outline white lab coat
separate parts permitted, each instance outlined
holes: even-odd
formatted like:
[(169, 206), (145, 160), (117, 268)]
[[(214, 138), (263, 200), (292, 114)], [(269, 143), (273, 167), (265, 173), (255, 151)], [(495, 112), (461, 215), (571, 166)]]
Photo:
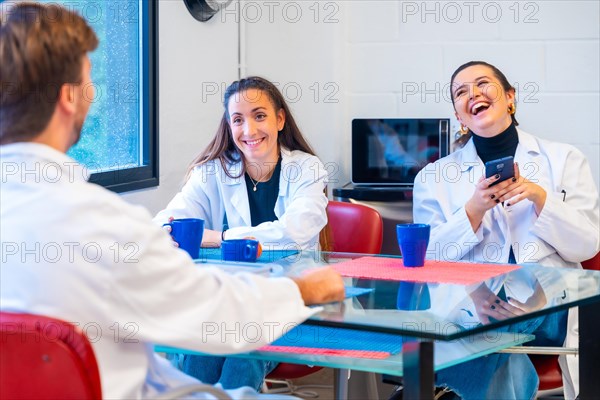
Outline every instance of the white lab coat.
[[(600, 249), (600, 224), (598, 190), (595, 185), (589, 165), (583, 154), (572, 145), (550, 142), (518, 130), (519, 142), (515, 156), (522, 175), (547, 190), (547, 198), (542, 212), (537, 216), (532, 202), (525, 200), (506, 208), (499, 204), (487, 212), (477, 232), (473, 231), (465, 211), (464, 205), (472, 195), (477, 181), (484, 173), (484, 166), (471, 140), (461, 149), (427, 166), (415, 178), (413, 215), (414, 222), (431, 224), (431, 234), (427, 257), (437, 259), (488, 262), (508, 262), (511, 244), (518, 263), (532, 262), (544, 265), (581, 268), (580, 262), (593, 257)], [(566, 343), (570, 347), (577, 347), (578, 341), (575, 313), (571, 311)], [(568, 356), (571, 373), (576, 378), (577, 361)]]
[[(179, 372), (154, 354), (153, 344), (158, 343), (216, 354), (227, 354), (252, 350), (270, 342), (292, 326), (309, 317), (314, 311), (305, 307), (297, 286), (288, 278), (266, 278), (250, 274), (230, 275), (212, 267), (197, 267), (185, 252), (174, 248), (168, 234), (154, 224), (144, 208), (128, 204), (117, 195), (85, 181), (83, 170), (71, 158), (45, 145), (30, 143), (17, 143), (0, 147), (2, 179), (0, 193), (2, 250), (0, 304), (3, 311), (29, 312), (62, 319), (79, 325), (89, 335), (99, 366), (104, 398), (144, 398), (173, 387), (197, 381)], [(241, 389), (233, 397), (252, 396), (247, 389)]]
[[(274, 209), (277, 221), (262, 223), (255, 227), (251, 227), (251, 218), (247, 191), (243, 174), (240, 178), (232, 178), (227, 175), (218, 160), (214, 160), (195, 168), (190, 178), (179, 193), (169, 203), (166, 209), (158, 213), (154, 220), (159, 224), (166, 223), (171, 215), (175, 218), (199, 218), (205, 220), (205, 228), (219, 231), (223, 230), (223, 221), (226, 213), (229, 228), (224, 235), (227, 240), (252, 236), (258, 239), (265, 248), (290, 248), (315, 249), (318, 245), (319, 233), (327, 222), (326, 209), (328, 200), (324, 192), (327, 181), (327, 170), (317, 157), (297, 150), (291, 151), (281, 147), (281, 172), (278, 197)], [(232, 176), (240, 175), (241, 162), (228, 166)]]

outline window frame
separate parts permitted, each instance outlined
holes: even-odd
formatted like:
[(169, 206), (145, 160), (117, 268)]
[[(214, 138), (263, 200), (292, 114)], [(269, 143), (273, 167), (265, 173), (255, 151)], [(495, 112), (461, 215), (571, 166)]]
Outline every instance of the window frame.
[(158, 0), (142, 0), (140, 6), (142, 10), (141, 14), (142, 66), (141, 71), (143, 88), (140, 100), (142, 119), (141, 124), (142, 129), (140, 133), (143, 145), (141, 159), (148, 165), (92, 173), (88, 182), (100, 185), (116, 193), (120, 193), (159, 186), (159, 148), (158, 87)]

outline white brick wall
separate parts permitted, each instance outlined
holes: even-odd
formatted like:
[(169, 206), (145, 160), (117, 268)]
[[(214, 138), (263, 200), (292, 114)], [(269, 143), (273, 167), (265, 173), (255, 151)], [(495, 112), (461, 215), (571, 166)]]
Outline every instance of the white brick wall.
[(399, 92), (408, 85), (416, 82), (419, 86), (424, 82), (428, 88), (434, 88), (442, 73), (443, 57), (443, 49), (441, 45), (384, 43), (362, 44), (351, 44), (349, 48), (348, 63), (349, 69), (347, 86), (349, 91), (361, 93), (368, 92)]
[[(543, 0), (541, 1), (519, 1), (519, 17), (515, 20), (514, 7), (500, 23), (502, 39), (515, 41), (524, 40), (540, 40), (546, 42), (556, 40), (574, 40), (599, 39), (599, 2), (594, 0), (584, 1), (565, 1)], [(501, 1), (507, 6), (513, 6), (516, 1)]]
[(394, 1), (385, 0), (383, 1), (355, 1), (346, 3), (346, 19), (353, 22), (350, 24), (346, 24), (346, 40), (352, 43), (358, 43), (397, 42), (400, 36), (400, 21), (397, 17), (398, 11), (398, 2)]
[[(304, 24), (303, 30), (291, 24), (254, 24), (248, 27), (247, 49), (249, 70), (256, 72), (263, 70), (272, 71), (283, 79), (305, 79), (308, 74), (312, 80), (335, 81), (340, 85), (340, 106), (327, 110), (328, 120), (324, 122), (319, 111), (323, 105), (297, 103), (295, 108), (303, 125), (323, 124), (337, 130), (325, 138), (316, 138), (317, 150), (321, 156), (340, 165), (342, 179), (349, 180), (350, 144), (350, 120), (357, 117), (455, 117), (447, 92), (450, 75), (460, 64), (472, 60), (485, 60), (499, 67), (518, 90), (518, 116), (523, 129), (545, 138), (573, 143), (588, 155), (597, 184), (600, 178), (598, 160), (600, 151), (599, 96), (600, 9), (598, 1), (382, 1), (354, 0), (335, 2), (339, 7), (338, 22), (324, 30), (316, 24)], [(314, 4), (309, 1), (296, 1), (306, 9)], [(316, 64), (321, 66), (320, 72), (313, 69)], [(271, 50), (273, 57), (263, 56)], [(257, 51), (263, 57), (252, 57)], [(260, 36), (262, 41), (252, 40)]]
[(338, 186), (350, 180), (350, 121), (357, 117), (455, 117), (446, 88), (451, 74), (462, 63), (475, 59), (485, 60), (499, 67), (518, 88), (518, 116), (522, 128), (544, 138), (572, 143), (588, 156), (597, 184), (600, 178), (599, 68), (600, 9), (598, 1), (442, 1), (358, 0), (330, 1), (288, 0), (235, 2), (207, 23), (200, 23), (191, 18), (181, 1), (160, 0), (160, 82), (161, 188), (126, 195), (131, 201), (146, 204), (153, 212), (164, 206), (176, 190), (188, 162), (211, 138), (221, 112), (220, 95), (207, 92), (213, 83), (224, 85), (237, 78), (238, 25), (237, 8), (241, 11), (243, 75), (258, 74), (280, 83), (280, 88), (286, 88), (291, 107), (301, 127), (323, 161), (330, 164)]
[(575, 93), (598, 93), (600, 89), (600, 84), (599, 45), (598, 40), (576, 40), (574, 41), (554, 41), (546, 43), (546, 70), (547, 82), (546, 89), (550, 92)]

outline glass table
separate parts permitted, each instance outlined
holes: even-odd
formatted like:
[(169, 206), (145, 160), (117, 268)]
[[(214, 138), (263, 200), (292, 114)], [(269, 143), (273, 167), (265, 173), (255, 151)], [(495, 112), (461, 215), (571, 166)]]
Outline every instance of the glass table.
[[(405, 389), (404, 396), (408, 399), (432, 398), (435, 371), (504, 349), (530, 341), (533, 336), (509, 331), (513, 324), (579, 306), (580, 363), (580, 398), (591, 398), (600, 391), (600, 381), (596, 378), (600, 370), (600, 343), (598, 339), (600, 307), (600, 272), (569, 268), (547, 267), (531, 264), (524, 264), (515, 269), (482, 281), (475, 281), (465, 284), (429, 282), (425, 283), (346, 277), (344, 283), (348, 286), (372, 289), (369, 293), (349, 298), (342, 302), (323, 305), (320, 310), (301, 326), (305, 329), (324, 327), (339, 328), (396, 335), (402, 343), (402, 352), (384, 359), (375, 359), (257, 351), (235, 356), (330, 367), (344, 370), (349, 369), (403, 376)], [(383, 257), (382, 263), (392, 261), (393, 256), (305, 251), (291, 253), (266, 252), (257, 264), (226, 263), (208, 255), (197, 262), (201, 265), (216, 265), (234, 272), (254, 270), (278, 276), (296, 276), (308, 269), (350, 261), (361, 263), (361, 257)], [(528, 305), (520, 314), (497, 319), (481, 315), (481, 303), (489, 293), (504, 299), (510, 297)], [(157, 351), (193, 353), (195, 352), (158, 346)], [(338, 397), (346, 397), (342, 385), (338, 385)]]

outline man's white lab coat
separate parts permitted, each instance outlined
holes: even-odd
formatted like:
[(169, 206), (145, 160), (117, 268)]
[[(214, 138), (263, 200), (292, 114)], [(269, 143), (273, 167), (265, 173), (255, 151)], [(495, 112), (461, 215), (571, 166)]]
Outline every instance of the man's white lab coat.
[[(40, 314), (65, 320), (76, 324), (86, 332), (92, 343), (99, 366), (104, 398), (143, 398), (172, 387), (197, 381), (182, 374), (154, 354), (153, 344), (158, 343), (218, 354), (250, 351), (270, 342), (313, 313), (304, 304), (296, 285), (288, 278), (266, 278), (249, 274), (229, 275), (217, 269), (196, 267), (187, 254), (174, 248), (168, 234), (154, 224), (145, 208), (128, 204), (117, 195), (86, 181), (85, 171), (66, 155), (44, 145), (31, 143), (16, 143), (0, 147), (2, 182), (0, 191), (2, 256), (0, 297), (2, 310)], [(235, 397), (249, 394), (242, 390)]]

